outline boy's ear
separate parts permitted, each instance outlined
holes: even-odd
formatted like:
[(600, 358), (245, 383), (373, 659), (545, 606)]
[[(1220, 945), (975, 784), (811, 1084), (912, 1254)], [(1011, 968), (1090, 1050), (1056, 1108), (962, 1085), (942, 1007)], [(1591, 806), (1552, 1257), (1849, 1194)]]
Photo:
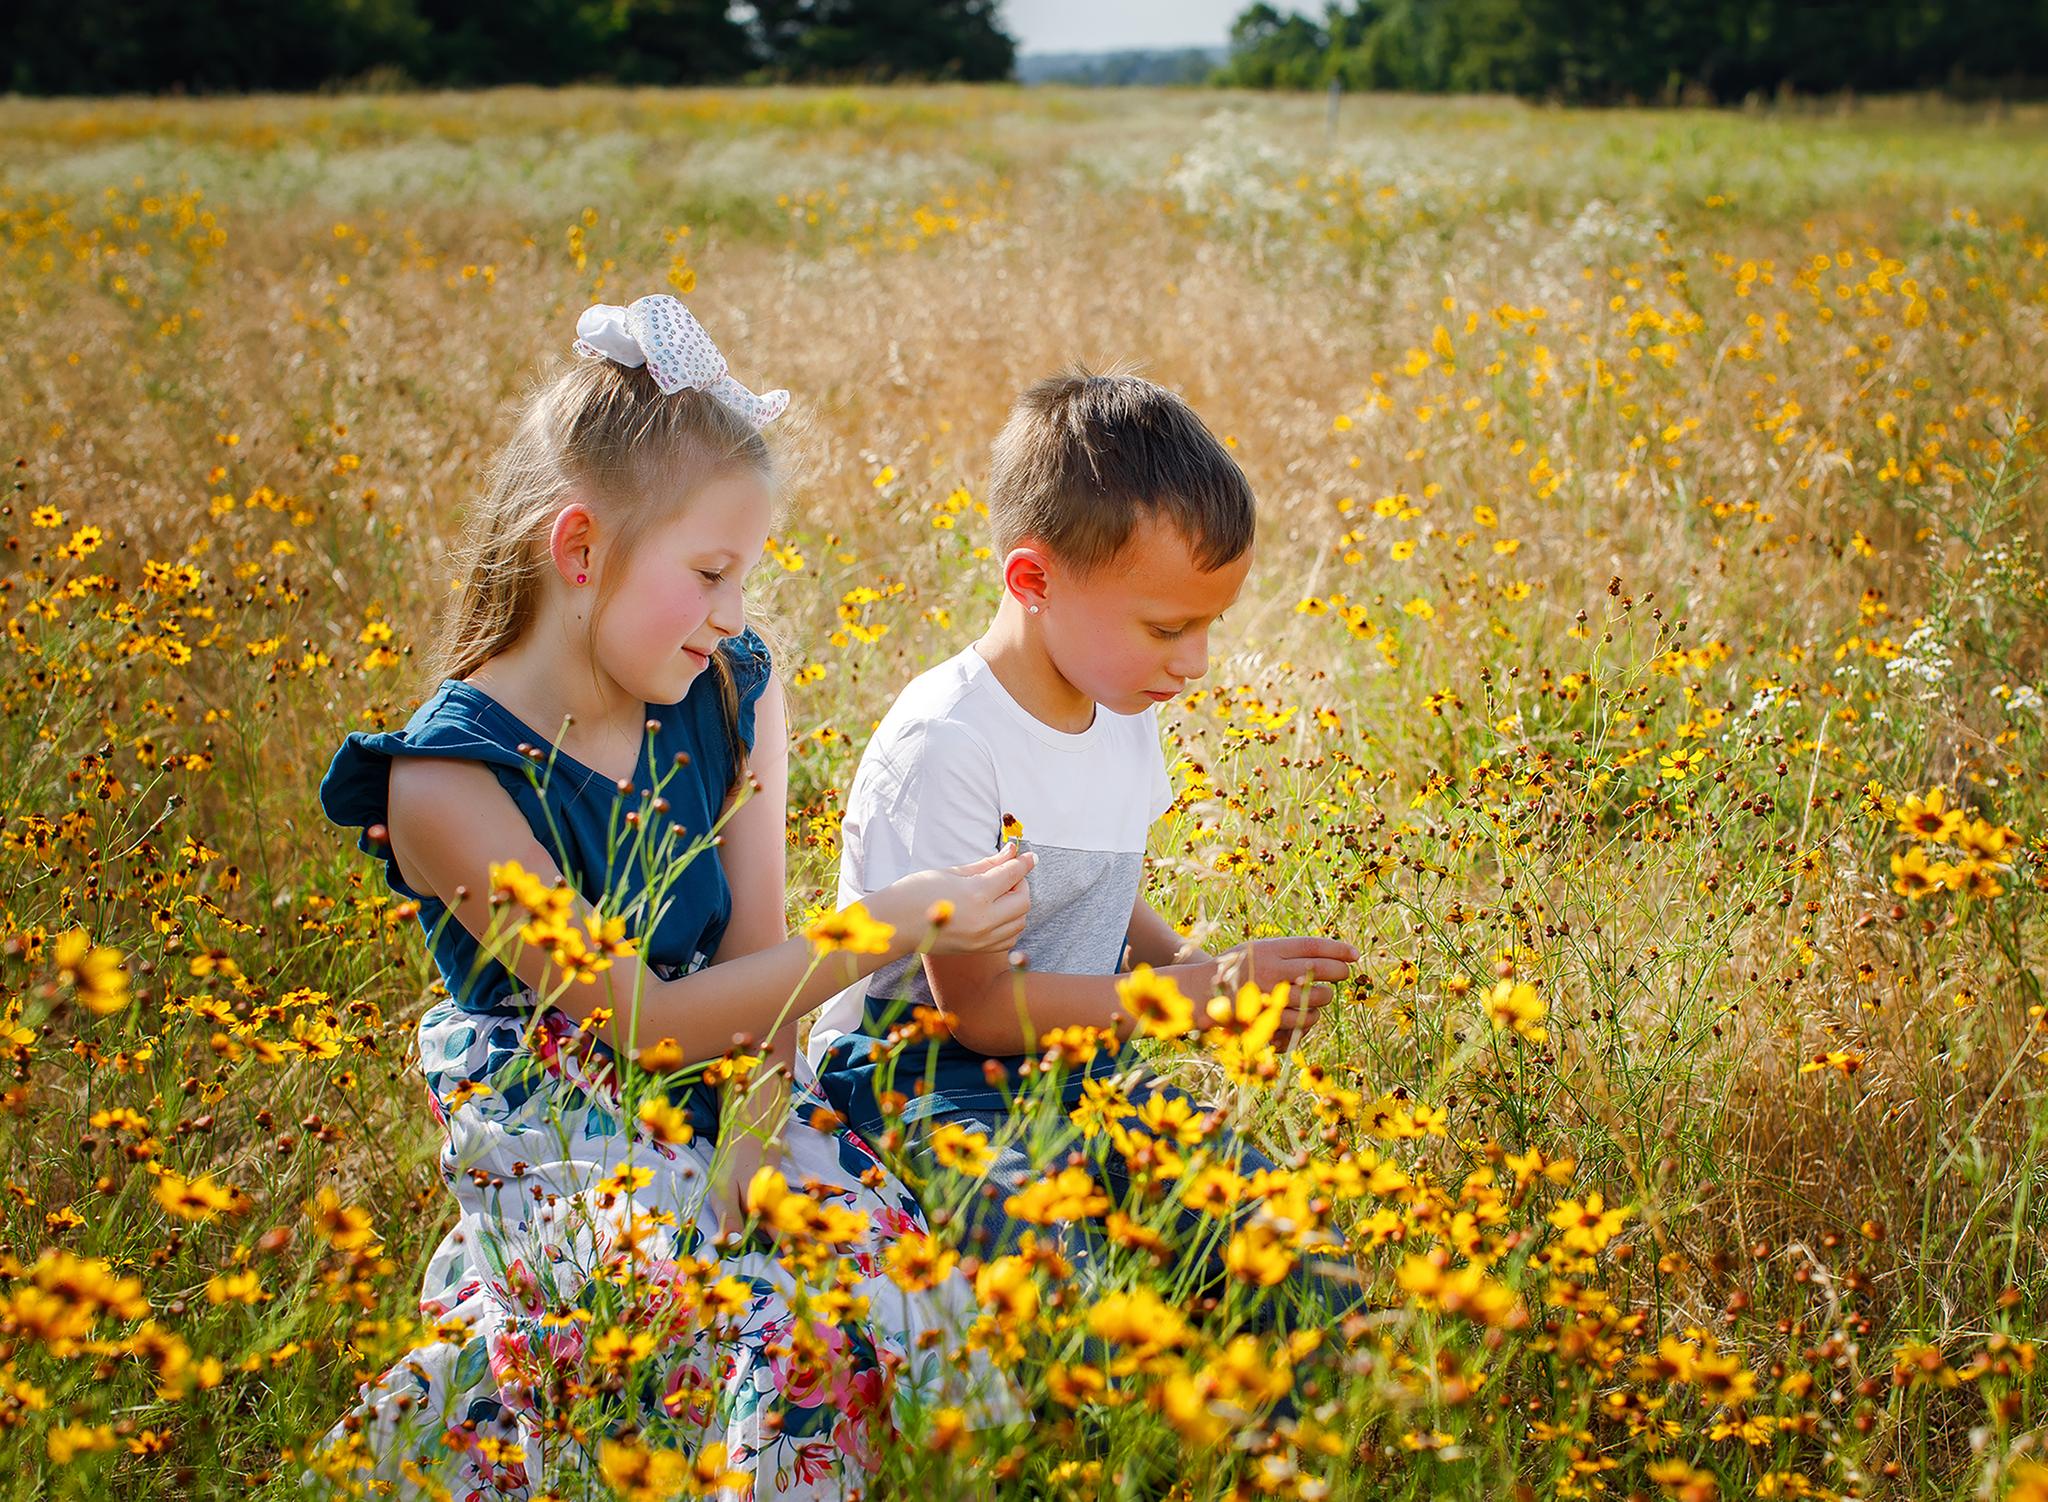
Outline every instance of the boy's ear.
[(588, 507), (580, 501), (571, 501), (557, 515), (550, 531), (549, 552), (553, 567), (565, 583), (586, 584), (590, 576), (595, 529), (594, 516)]
[(1003, 576), (1006, 593), (1015, 598), (1030, 611), (1039, 608), (1046, 603), (1050, 572), (1048, 555), (1035, 543), (1027, 540), (1011, 550), (1003, 561)]

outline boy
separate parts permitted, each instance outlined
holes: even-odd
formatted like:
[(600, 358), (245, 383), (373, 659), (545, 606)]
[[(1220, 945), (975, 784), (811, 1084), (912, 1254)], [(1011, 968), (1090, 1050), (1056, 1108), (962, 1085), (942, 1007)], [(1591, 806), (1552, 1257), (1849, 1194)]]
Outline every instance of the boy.
[[(1019, 972), (1004, 954), (913, 957), (838, 995), (820, 1011), (806, 1049), (834, 1106), (865, 1134), (902, 1122), (915, 1149), (947, 1126), (985, 1134), (999, 1150), (988, 1178), (1005, 1191), (1044, 1177), (1058, 1138), (1016, 1145), (1007, 1102), (1038, 1039), (1055, 1029), (1088, 1026), (1129, 1038), (1135, 1022), (1118, 1000), (1118, 972), (1149, 963), (1199, 1003), (1217, 988), (1219, 961), (1190, 946), (1140, 895), (1148, 829), (1172, 801), (1155, 711), (1208, 669), (1208, 630), (1239, 593), (1249, 568), (1256, 508), (1248, 482), (1225, 449), (1179, 396), (1131, 375), (1073, 371), (1032, 386), (1019, 400), (997, 441), (987, 499), (1004, 591), (995, 619), (980, 641), (910, 683), (870, 739), (849, 794), (842, 830), (841, 903), (854, 901), (912, 870), (980, 860), (1013, 836), (1037, 854)], [(1242, 945), (1225, 957), (1232, 982), (1296, 983), (1282, 1032), (1307, 1024), (1358, 956), (1350, 945), (1322, 938), (1280, 938)], [(913, 1042), (891, 1063), (876, 1040), (922, 1005), (953, 1014), (950, 1038)], [(1023, 1228), (1004, 1214), (1001, 1194), (976, 1199), (977, 1237), (992, 1252), (1014, 1244)], [(1135, 1060), (1121, 1047), (1072, 1072), (1063, 1089), (1068, 1108), (1083, 1099), (1085, 1081), (1130, 1069)], [(1267, 1165), (1247, 1148), (1225, 1143), (1245, 1174)], [(882, 1089), (916, 1093), (885, 1121)], [(1111, 1162), (1109, 1192), (1120, 1196), (1121, 1163)]]

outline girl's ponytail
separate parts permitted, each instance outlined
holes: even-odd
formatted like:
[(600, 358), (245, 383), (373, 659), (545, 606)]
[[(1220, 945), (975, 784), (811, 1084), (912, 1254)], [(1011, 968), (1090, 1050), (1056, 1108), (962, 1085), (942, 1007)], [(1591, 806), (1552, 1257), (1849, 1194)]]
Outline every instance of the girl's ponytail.
[[(457, 555), (458, 593), (430, 660), (437, 678), (467, 678), (485, 661), (510, 647), (533, 622), (546, 569), (545, 538), (562, 505), (573, 496), (604, 514), (609, 548), (630, 549), (642, 533), (710, 481), (735, 469), (752, 470), (773, 488), (779, 476), (760, 430), (731, 407), (701, 389), (662, 392), (648, 367), (631, 368), (609, 359), (577, 359), (548, 377), (526, 397), (514, 433), (492, 464), (485, 489), (472, 508)], [(712, 658), (733, 756), (736, 786), (743, 775), (744, 749), (738, 734), (737, 686), (723, 653)], [(592, 631), (619, 573), (611, 569), (599, 588), (589, 619)]]

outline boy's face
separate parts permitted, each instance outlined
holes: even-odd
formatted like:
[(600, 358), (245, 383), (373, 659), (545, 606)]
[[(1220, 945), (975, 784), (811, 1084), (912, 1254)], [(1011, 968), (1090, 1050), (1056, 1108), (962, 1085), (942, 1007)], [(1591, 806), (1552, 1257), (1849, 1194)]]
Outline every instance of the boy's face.
[(1055, 558), (1046, 561), (1046, 589), (1040, 622), (1045, 645), (1055, 667), (1070, 684), (1113, 713), (1132, 714), (1175, 697), (1208, 670), (1210, 628), (1239, 595), (1251, 563), (1250, 551), (1214, 569), (1201, 568), (1186, 537), (1170, 522), (1145, 515), (1121, 551), (1093, 571), (1074, 571)]

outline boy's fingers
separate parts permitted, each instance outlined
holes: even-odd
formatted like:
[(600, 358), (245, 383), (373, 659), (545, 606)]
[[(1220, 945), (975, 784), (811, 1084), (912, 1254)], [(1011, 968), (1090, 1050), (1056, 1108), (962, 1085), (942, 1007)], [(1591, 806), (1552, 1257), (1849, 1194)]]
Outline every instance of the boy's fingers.
[(1360, 956), (1356, 947), (1344, 941), (1318, 936), (1297, 936), (1280, 941), (1285, 947), (1283, 952), (1288, 959), (1309, 958), (1340, 961), (1346, 963), (1355, 962)]
[(1287, 963), (1300, 959), (1322, 958), (1350, 962), (1356, 961), (1359, 953), (1355, 947), (1343, 941), (1319, 936), (1289, 936), (1259, 941), (1264, 948), (1264, 958), (1269, 963)]
[(1290, 961), (1281, 977), (1297, 985), (1312, 981), (1336, 982), (1349, 978), (1350, 968), (1349, 963), (1333, 959), (1313, 959), (1304, 963), (1298, 960)]

